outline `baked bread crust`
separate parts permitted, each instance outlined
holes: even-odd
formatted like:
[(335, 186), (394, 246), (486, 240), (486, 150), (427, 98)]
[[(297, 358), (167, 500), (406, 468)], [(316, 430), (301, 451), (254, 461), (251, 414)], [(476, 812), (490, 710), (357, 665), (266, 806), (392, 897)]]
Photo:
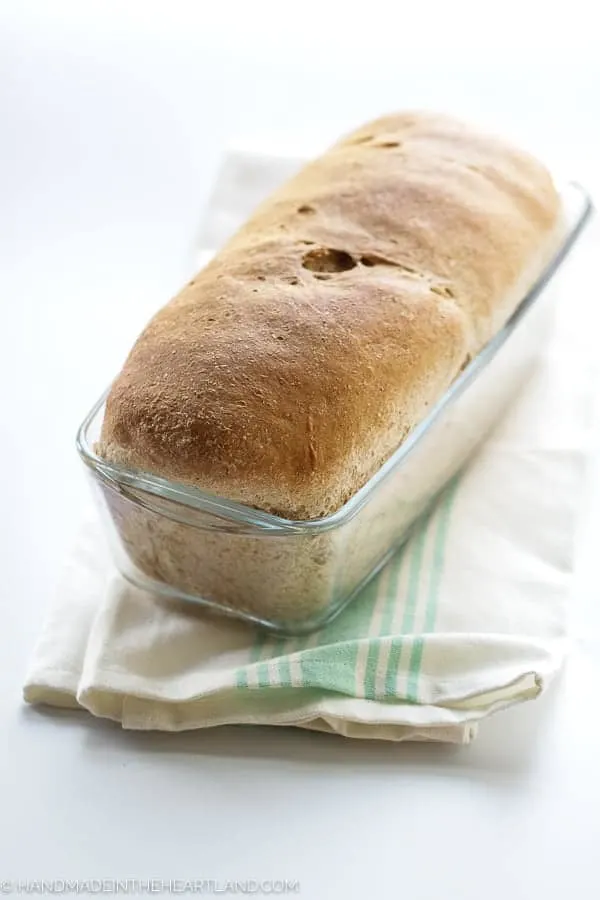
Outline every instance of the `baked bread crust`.
[(264, 202), (207, 267), (152, 319), (136, 342), (110, 392), (97, 453), (108, 460), (178, 481), (293, 519), (317, 518), (335, 511), (369, 479), (446, 390), (463, 366), (501, 327), (522, 297), (524, 272), (534, 281), (558, 221), (559, 200), (547, 170), (530, 156), (450, 118), (426, 113), (406, 113), (379, 118), (343, 139)]

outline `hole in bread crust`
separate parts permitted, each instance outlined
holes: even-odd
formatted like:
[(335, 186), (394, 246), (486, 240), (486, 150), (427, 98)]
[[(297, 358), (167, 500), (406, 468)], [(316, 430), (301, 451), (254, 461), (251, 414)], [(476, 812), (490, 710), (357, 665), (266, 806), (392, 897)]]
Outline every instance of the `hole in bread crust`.
[(315, 208), (309, 205), (305, 204), (299, 206), (297, 210), (298, 213), (303, 214), (313, 214), (316, 212)]
[(368, 267), (383, 266), (394, 267), (411, 275), (423, 277), (423, 273), (413, 267), (377, 254), (364, 254), (358, 259), (362, 266)]
[(354, 146), (363, 145), (372, 142), (373, 148), (380, 148), (384, 149), (389, 148), (396, 148), (402, 146), (402, 142), (392, 139), (376, 140), (376, 135), (368, 134), (349, 140), (349, 145)]
[(450, 298), (454, 299), (455, 295), (454, 291), (449, 286), (445, 285), (434, 285), (430, 287), (430, 291), (446, 298)]
[(302, 264), (304, 268), (314, 272), (325, 273), (330, 273), (347, 271), (355, 267), (357, 263), (350, 254), (342, 250), (331, 248), (319, 247), (306, 253), (303, 258)]
[(394, 265), (393, 262), (375, 254), (368, 254), (360, 257), (360, 263), (364, 266), (369, 267), (373, 267), (377, 265)]
[(369, 267), (373, 267), (378, 265), (391, 266), (399, 268), (407, 272), (414, 274), (417, 273), (415, 269), (396, 261), (377, 254), (365, 254), (360, 257), (360, 263), (364, 266)]

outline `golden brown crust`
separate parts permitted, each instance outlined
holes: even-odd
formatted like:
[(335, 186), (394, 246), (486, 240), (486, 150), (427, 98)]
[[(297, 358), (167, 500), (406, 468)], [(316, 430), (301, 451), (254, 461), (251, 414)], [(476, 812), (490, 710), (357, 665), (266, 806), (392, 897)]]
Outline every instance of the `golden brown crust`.
[(444, 117), (416, 113), (383, 117), (342, 140), (264, 203), (210, 264), (150, 322), (132, 350), (108, 398), (99, 452), (107, 459), (187, 483), (292, 518), (312, 518), (333, 512), (364, 484), (451, 383), (465, 361), (493, 335), (519, 301), (513, 288), (546, 241), (557, 221), (558, 199), (546, 170), (529, 156)]

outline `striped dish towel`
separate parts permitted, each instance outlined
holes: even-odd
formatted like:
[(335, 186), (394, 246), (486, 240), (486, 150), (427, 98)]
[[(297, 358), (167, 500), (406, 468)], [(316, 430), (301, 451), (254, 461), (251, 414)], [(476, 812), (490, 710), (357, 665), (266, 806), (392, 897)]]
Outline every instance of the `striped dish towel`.
[[(474, 736), (478, 723), (490, 713), (538, 695), (561, 666), (567, 646), (566, 614), (573, 563), (573, 537), (585, 466), (590, 390), (595, 378), (589, 339), (574, 327), (584, 313), (574, 315), (574, 307), (588, 296), (574, 281), (573, 264), (567, 264), (572, 287), (568, 315), (560, 317), (553, 349), (508, 414), (466, 470), (453, 483), (401, 552), (336, 621), (311, 636), (291, 639), (269, 637), (241, 623), (214, 618), (186, 605), (156, 598), (128, 584), (114, 570), (99, 523), (92, 514), (80, 533), (32, 659), (23, 692), (28, 702), (84, 709), (133, 729), (183, 730), (235, 723), (297, 726), (362, 738), (467, 742)], [(262, 196), (298, 163), (248, 152), (228, 157), (200, 239), (205, 247), (219, 244)]]

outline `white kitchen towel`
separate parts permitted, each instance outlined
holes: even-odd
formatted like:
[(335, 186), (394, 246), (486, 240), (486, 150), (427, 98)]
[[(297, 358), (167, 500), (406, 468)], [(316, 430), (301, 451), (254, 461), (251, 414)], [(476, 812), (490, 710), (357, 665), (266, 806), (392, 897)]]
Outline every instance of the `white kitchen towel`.
[[(291, 639), (269, 637), (241, 623), (218, 619), (188, 605), (158, 598), (128, 584), (114, 569), (98, 519), (91, 514), (65, 567), (64, 576), (32, 659), (23, 694), (28, 702), (81, 708), (136, 729), (184, 730), (236, 723), (298, 726), (362, 738), (467, 742), (475, 735), (478, 722), (494, 711), (537, 696), (559, 669), (567, 647), (567, 610), (573, 565), (575, 525), (585, 470), (592, 376), (590, 344), (581, 325), (587, 292), (576, 287), (577, 265), (566, 264), (556, 334), (548, 355), (498, 428), (398, 555), (337, 620), (311, 636)], [(297, 160), (249, 152), (230, 153), (221, 173), (199, 241), (204, 249), (217, 247), (265, 194), (299, 164)]]

